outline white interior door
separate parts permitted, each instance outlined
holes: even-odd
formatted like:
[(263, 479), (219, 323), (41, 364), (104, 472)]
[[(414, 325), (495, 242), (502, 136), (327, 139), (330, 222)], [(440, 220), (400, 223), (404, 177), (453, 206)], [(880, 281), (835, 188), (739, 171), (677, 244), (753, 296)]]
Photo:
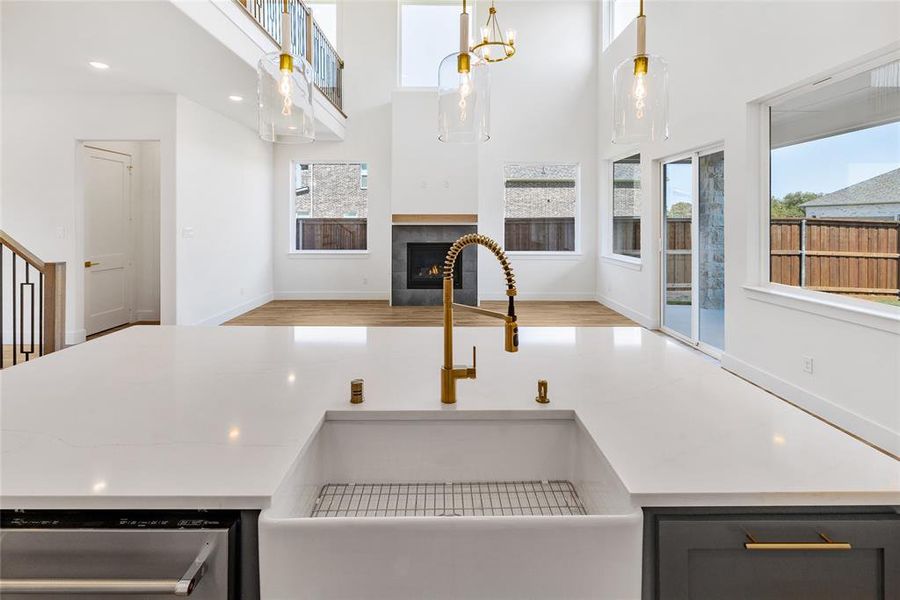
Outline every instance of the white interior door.
[(121, 153), (84, 147), (85, 252), (84, 262), (85, 316), (85, 334), (89, 335), (130, 322), (131, 316), (129, 280), (130, 268), (131, 230), (130, 224), (131, 172), (131, 156)]

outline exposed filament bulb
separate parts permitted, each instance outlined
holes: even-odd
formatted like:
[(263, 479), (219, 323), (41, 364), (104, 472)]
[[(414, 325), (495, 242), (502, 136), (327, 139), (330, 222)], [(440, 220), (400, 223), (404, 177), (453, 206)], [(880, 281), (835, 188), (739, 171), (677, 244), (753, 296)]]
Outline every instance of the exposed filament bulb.
[(460, 112), (460, 121), (467, 121), (467, 100), (472, 91), (470, 75), (467, 71), (466, 73), (460, 73), (460, 80), (459, 93), (460, 99), (458, 105)]
[(282, 73), (279, 85), (279, 91), (283, 99), (282, 116), (291, 116), (293, 103), (291, 87), (291, 70), (286, 69), (282, 69), (281, 72)]
[(635, 117), (641, 120), (644, 116), (645, 100), (647, 96), (647, 92), (645, 80), (645, 73), (639, 73), (634, 75), (634, 80), (632, 88), (632, 96), (635, 101)]

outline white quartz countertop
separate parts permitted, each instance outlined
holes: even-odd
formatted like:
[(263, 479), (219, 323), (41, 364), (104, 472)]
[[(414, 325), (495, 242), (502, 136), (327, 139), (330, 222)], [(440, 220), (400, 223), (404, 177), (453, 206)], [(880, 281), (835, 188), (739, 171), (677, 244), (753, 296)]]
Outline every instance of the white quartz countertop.
[[(458, 405), (444, 408), (439, 402), (440, 328), (272, 327), (135, 327), (0, 372), (0, 506), (8, 508), (264, 508), (327, 410), (384, 411), (574, 410), (639, 505), (900, 504), (900, 462), (721, 369), (715, 362), (662, 335), (639, 328), (522, 328), (519, 354), (503, 353), (501, 328), (456, 328), (456, 362), (470, 361), (472, 344), (478, 344), (478, 379), (458, 382)], [(364, 377), (366, 403), (349, 405), (349, 380)], [(550, 405), (534, 403), (537, 378), (549, 379)]]

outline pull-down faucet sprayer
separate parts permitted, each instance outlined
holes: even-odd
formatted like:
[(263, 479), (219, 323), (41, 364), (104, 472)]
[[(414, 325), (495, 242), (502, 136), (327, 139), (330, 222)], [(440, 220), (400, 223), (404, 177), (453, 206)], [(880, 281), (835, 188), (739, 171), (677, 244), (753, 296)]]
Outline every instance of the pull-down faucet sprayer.
[[(476, 350), (473, 345), (473, 363), (471, 367), (453, 365), (453, 309), (457, 308), (504, 320), (504, 349), (508, 352), (518, 352), (518, 330), (514, 299), (517, 293), (513, 270), (505, 253), (497, 242), (486, 236), (479, 234), (466, 234), (453, 243), (445, 258), (443, 277), (443, 333), (444, 357), (441, 372), (441, 403), (452, 404), (456, 402), (456, 380), (461, 379), (476, 379)], [(507, 315), (473, 306), (453, 303), (453, 274), (456, 258), (464, 247), (474, 244), (480, 245), (489, 249), (499, 261), (503, 270), (506, 283), (506, 294), (508, 298)]]

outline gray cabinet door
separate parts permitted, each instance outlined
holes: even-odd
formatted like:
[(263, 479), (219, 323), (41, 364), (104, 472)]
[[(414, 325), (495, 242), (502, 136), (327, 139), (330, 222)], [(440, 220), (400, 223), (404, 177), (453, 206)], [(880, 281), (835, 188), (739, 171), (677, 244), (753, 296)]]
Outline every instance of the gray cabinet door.
[[(796, 600), (807, 599), (900, 600), (900, 522), (895, 515), (815, 515), (805, 516), (787, 515), (699, 515), (658, 519), (656, 531), (657, 554), (652, 588), (656, 593), (647, 597), (668, 600)], [(813, 542), (816, 549), (785, 549), (782, 544), (767, 549), (748, 549), (745, 545), (751, 538), (759, 542)], [(851, 549), (838, 549), (824, 544), (823, 536), (834, 542), (848, 542)]]

